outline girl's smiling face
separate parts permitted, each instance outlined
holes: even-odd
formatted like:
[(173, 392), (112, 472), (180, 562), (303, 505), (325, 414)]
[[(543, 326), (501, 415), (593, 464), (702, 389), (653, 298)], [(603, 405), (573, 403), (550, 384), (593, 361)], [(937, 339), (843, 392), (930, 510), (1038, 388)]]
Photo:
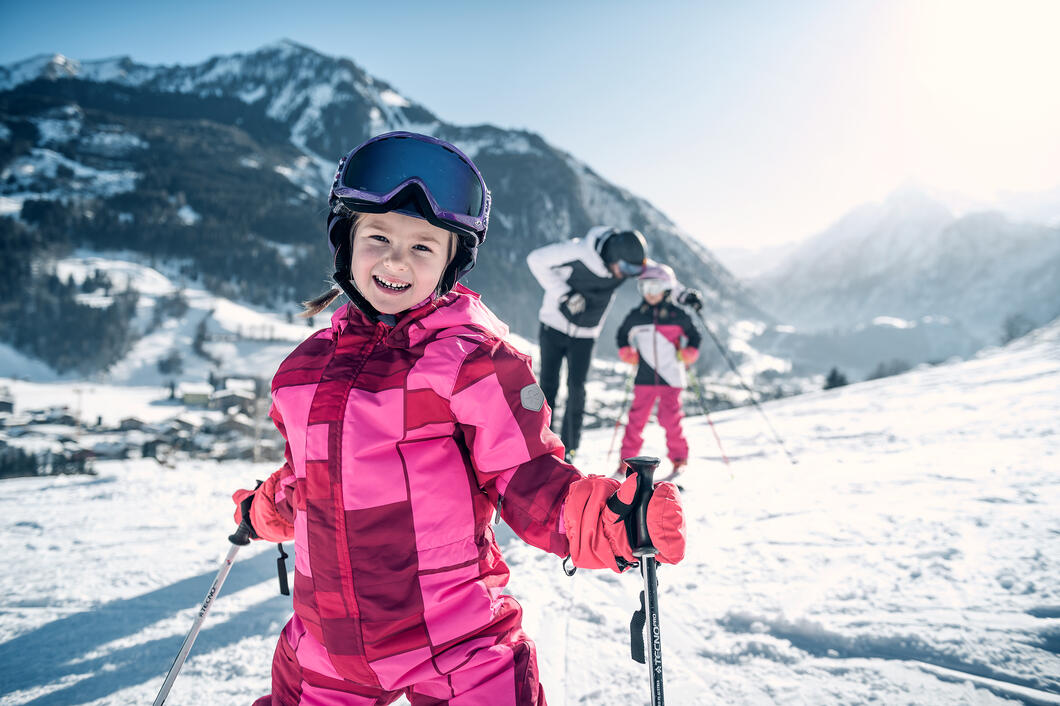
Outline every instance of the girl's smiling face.
[(366, 214), (358, 218), (354, 228), (352, 248), (352, 276), (357, 288), (373, 307), (384, 314), (397, 314), (423, 301), (434, 292), (452, 256), (454, 236), (446, 230), (436, 227), (421, 219), (393, 212), (378, 214)]

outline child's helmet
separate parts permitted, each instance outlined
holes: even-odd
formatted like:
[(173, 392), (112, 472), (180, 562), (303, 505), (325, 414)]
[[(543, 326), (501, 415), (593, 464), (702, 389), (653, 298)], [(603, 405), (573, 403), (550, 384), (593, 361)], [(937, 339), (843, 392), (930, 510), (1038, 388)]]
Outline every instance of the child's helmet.
[(423, 219), (436, 226), (458, 234), (456, 251), (439, 284), (439, 294), (447, 293), (476, 263), (478, 246), (484, 241), (488, 226), (491, 198), (481, 174), (471, 160), (453, 145), (430, 136), (407, 132), (391, 132), (371, 138), (340, 159), (329, 195), (328, 237), (336, 268), (336, 280), (345, 290), (350, 268), (349, 238), (351, 219), (354, 213), (383, 213), (392, 211)]
[(673, 269), (667, 265), (650, 261), (645, 267), (638, 280), (638, 287), (642, 294), (656, 294), (671, 291), (679, 286)]
[[(607, 265), (618, 263), (625, 275), (639, 274), (642, 270), (645, 263), (647, 246), (644, 236), (637, 230), (614, 230), (600, 238), (598, 247), (601, 257)], [(626, 267), (621, 266), (625, 263)]]

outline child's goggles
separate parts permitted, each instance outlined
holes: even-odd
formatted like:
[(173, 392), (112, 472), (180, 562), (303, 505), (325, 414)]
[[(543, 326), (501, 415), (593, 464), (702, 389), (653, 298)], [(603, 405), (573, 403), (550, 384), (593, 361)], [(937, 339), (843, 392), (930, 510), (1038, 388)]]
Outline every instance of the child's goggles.
[(638, 286), (642, 295), (654, 295), (663, 294), (671, 288), (669, 283), (661, 280), (642, 279), (638, 281)]
[(344, 159), (336, 178), (333, 194), (351, 210), (365, 212), (384, 212), (409, 198), (409, 188), (415, 185), (429, 210), (423, 214), (434, 225), (475, 236), (479, 244), (485, 239), (490, 207), (490, 196), (480, 173), (470, 159), (454, 146), (432, 137), (406, 132), (392, 132), (375, 137), (351, 151)]

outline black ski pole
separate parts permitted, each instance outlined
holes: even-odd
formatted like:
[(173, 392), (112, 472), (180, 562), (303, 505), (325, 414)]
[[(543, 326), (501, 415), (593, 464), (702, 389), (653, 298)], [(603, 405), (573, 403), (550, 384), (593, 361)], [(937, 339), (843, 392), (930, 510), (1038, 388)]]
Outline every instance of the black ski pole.
[(240, 548), (250, 543), (250, 536), (251, 528), (247, 521), (243, 520), (234, 534), (230, 535), (228, 539), (232, 545), (205, 598), (191, 629), (185, 639), (152, 706), (160, 706), (164, 704), (173, 684), (191, 649), (204, 621), (205, 617), (225, 580), (233, 564), (235, 556)]
[(713, 434), (725, 465), (731, 469), (731, 464), (724, 450), (721, 439), (712, 420), (710, 413), (709, 408), (697, 376), (693, 370), (689, 369), (689, 377), (691, 381), (693, 390), (697, 396), (701, 407)]
[[(646, 620), (652, 706), (664, 706), (662, 655), (658, 597), (656, 548), (652, 544), (647, 527), (647, 508), (654, 490), (654, 473), (660, 461), (654, 457), (635, 457), (624, 460), (628, 467), (627, 474), (637, 472), (637, 485), (626, 527), (633, 555), (638, 558), (644, 582), (644, 590), (641, 596), (642, 608), (646, 613), (640, 620)], [(634, 624), (640, 621), (635, 614)]]
[(616, 418), (608, 454), (606, 459), (609, 464), (617, 436), (618, 430), (627, 413), (636, 369), (634, 366), (626, 377), (625, 386), (625, 392), (621, 410), (619, 416)]
[(705, 329), (715, 345), (735, 375), (741, 387), (749, 393), (750, 402), (760, 414), (772, 434), (774, 439), (787, 456), (793, 465), (797, 464), (797, 460), (788, 449), (763, 410), (756, 400), (754, 391), (747, 386), (733, 361), (701, 311), (696, 311)]

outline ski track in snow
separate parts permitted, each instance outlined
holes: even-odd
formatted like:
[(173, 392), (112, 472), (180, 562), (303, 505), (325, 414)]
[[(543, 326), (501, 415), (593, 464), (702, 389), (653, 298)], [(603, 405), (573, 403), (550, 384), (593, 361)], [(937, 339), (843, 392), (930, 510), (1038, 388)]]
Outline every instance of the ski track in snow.
[[(800, 463), (790, 465), (752, 408), (713, 415), (732, 467), (726, 468), (703, 416), (685, 420), (694, 458), (683, 478), (690, 548), (683, 564), (659, 569), (666, 696), (673, 704), (1060, 704), (1060, 436), (1060, 325), (1042, 335), (966, 363), (912, 371), (906, 375), (769, 403), (764, 409)], [(0, 578), (0, 705), (149, 703), (153, 699), (227, 550), (232, 491), (272, 471), (272, 465), (188, 461), (172, 470), (138, 460), (98, 463), (99, 476), (11, 479), (0, 483), (0, 523), (8, 569)], [(579, 571), (572, 579), (562, 575), (560, 560), (523, 544), (503, 526), (497, 530), (513, 573), (509, 589), (525, 607), (525, 628), (538, 644), (539, 666), (550, 705), (648, 703), (648, 668), (629, 659), (629, 620), (638, 603), (640, 575)], [(267, 691), (274, 640), (290, 613), (290, 599), (277, 595), (274, 545), (243, 548), (166, 703), (174, 704), (246, 704)], [(584, 471), (605, 474), (613, 470), (607, 455), (612, 429), (589, 430), (578, 458)], [(661, 430), (654, 423), (648, 427), (644, 453), (665, 455)]]

